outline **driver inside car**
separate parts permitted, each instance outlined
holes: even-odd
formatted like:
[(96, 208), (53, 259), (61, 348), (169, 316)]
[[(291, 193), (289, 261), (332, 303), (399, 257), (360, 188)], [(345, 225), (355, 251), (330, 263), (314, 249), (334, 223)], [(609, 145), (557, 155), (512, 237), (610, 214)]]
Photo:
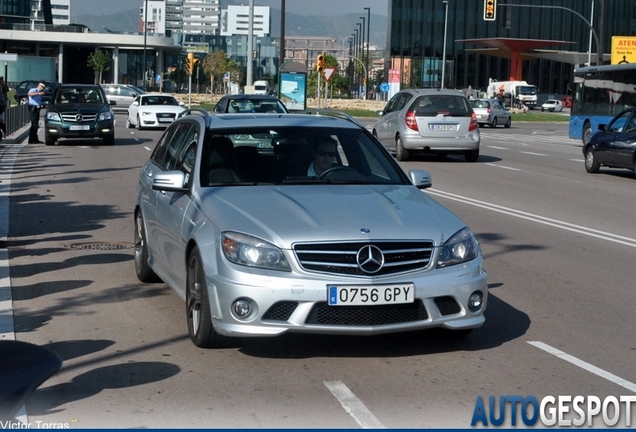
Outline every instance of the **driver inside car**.
[(332, 138), (328, 136), (322, 136), (316, 143), (314, 147), (313, 154), (314, 159), (309, 166), (307, 173), (307, 177), (319, 177), (323, 172), (336, 165), (337, 147), (337, 142)]

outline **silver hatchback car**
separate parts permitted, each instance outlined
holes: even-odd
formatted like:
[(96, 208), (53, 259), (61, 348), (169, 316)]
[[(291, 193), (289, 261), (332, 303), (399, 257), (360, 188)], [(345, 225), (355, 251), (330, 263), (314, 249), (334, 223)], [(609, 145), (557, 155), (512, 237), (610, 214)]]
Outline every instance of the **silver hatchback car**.
[(234, 337), (274, 336), (289, 332), (330, 334), (367, 335), (442, 327), (460, 336), (483, 324), (488, 294), (487, 277), (479, 244), (466, 224), (422, 190), (432, 185), (429, 173), (413, 170), (407, 175), (388, 152), (366, 129), (351, 118), (303, 114), (212, 114), (192, 109), (169, 126), (140, 172), (135, 210), (135, 271), (142, 283), (163, 280), (185, 301), (185, 316), (191, 341), (199, 347), (222, 347)]
[(467, 98), (460, 92), (453, 90), (431, 89), (406, 89), (395, 94), (379, 114), (381, 118), (373, 127), (373, 133), (389, 150), (394, 151), (397, 159), (401, 161), (407, 160), (412, 153), (433, 153), (443, 156), (451, 153), (462, 154), (468, 162), (478, 161), (480, 146), (480, 133), (475, 114)]
[(489, 99), (485, 98), (483, 99), (470, 99), (469, 101), (477, 117), (477, 121), (482, 128), (486, 123), (489, 127), (494, 128), (501, 124), (506, 128), (510, 128), (512, 117), (511, 113), (499, 99)]

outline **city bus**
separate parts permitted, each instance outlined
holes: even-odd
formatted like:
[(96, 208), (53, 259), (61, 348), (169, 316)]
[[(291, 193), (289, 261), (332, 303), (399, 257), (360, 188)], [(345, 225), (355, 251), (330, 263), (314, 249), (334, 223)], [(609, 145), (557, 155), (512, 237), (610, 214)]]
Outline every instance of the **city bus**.
[(573, 139), (581, 139), (585, 145), (601, 124), (606, 124), (617, 114), (627, 107), (636, 107), (636, 64), (619, 64), (615, 65), (603, 65), (578, 68), (574, 70), (574, 83), (572, 94), (572, 104), (569, 123), (569, 137)]

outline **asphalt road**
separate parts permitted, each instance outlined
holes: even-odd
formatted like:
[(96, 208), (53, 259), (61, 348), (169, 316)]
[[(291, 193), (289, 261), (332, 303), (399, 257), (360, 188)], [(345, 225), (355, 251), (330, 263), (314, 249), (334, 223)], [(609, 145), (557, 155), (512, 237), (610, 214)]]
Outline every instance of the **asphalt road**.
[[(136, 176), (161, 132), (124, 129), (124, 116), (119, 114), (116, 146), (106, 147), (93, 141), (4, 147), (0, 160), (0, 211), (7, 215), (6, 242), (2, 247), (4, 292), (11, 289), (15, 338), (52, 348), (64, 358), (64, 368), (38, 390), (27, 407), (28, 421), (34, 425), (79, 428), (469, 428), (479, 397), (485, 401), (489, 422), (488, 398), (509, 395), (543, 397), (563, 395), (606, 398), (635, 394), (636, 306), (633, 263), (636, 252), (634, 172), (604, 169), (597, 176), (585, 173), (580, 143), (567, 139), (567, 124), (516, 123), (512, 128), (482, 129), (482, 151), (478, 163), (467, 163), (461, 158), (424, 157), (403, 163), (404, 168), (424, 168), (433, 174), (433, 188), (425, 191), (465, 219), (481, 243), (489, 276), (490, 295), (486, 324), (463, 340), (449, 340), (444, 333), (435, 331), (373, 337), (287, 336), (271, 339), (246, 339), (227, 349), (201, 350), (188, 340), (184, 303), (163, 284), (140, 284), (135, 277), (132, 248)], [(8, 312), (0, 310), (5, 338)], [(508, 405), (504, 427), (513, 421)], [(570, 408), (564, 420), (578, 417)], [(618, 425), (626, 425), (623, 410)]]

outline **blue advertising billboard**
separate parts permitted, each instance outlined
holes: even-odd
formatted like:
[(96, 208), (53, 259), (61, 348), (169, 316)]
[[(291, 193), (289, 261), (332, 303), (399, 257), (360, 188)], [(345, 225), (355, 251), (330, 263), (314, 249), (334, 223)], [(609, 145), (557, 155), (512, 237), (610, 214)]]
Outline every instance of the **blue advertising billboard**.
[(306, 109), (306, 96), (307, 74), (302, 72), (281, 72), (280, 76), (279, 97), (285, 104), (290, 111), (298, 111)]

